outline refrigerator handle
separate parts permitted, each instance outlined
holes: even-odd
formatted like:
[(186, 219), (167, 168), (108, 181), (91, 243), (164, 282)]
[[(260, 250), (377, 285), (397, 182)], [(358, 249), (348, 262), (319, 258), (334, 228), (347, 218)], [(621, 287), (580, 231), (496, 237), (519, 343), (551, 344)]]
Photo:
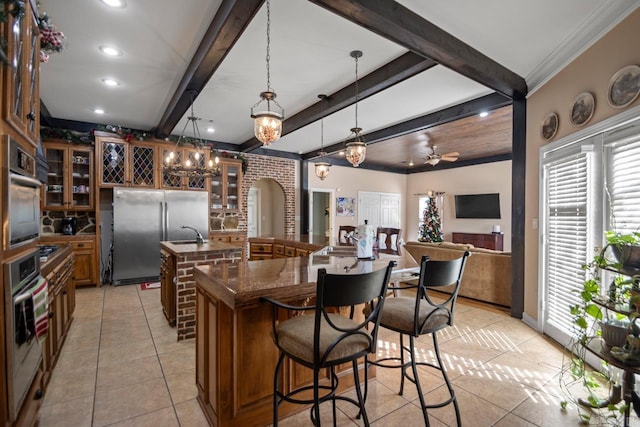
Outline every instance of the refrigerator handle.
[(169, 218), (169, 214), (168, 203), (164, 201), (164, 212), (165, 216), (164, 221), (164, 240), (168, 240), (168, 234)]
[(163, 202), (159, 202), (160, 214), (160, 240), (165, 242), (166, 238), (166, 234), (165, 213), (165, 207)]

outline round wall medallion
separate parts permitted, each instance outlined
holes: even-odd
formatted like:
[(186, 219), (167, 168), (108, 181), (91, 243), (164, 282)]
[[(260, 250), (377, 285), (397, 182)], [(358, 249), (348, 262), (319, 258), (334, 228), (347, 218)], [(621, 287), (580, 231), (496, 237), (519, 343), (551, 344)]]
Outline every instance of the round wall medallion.
[(570, 108), (570, 121), (572, 125), (579, 127), (584, 125), (592, 118), (595, 107), (595, 100), (592, 94), (588, 92), (584, 92), (577, 96), (572, 102)]
[(636, 65), (630, 65), (621, 69), (612, 76), (607, 93), (607, 99), (610, 106), (616, 108), (623, 108), (634, 102), (640, 93), (640, 67)]
[(553, 138), (556, 134), (558, 129), (559, 123), (559, 119), (557, 114), (555, 112), (548, 114), (542, 123), (541, 130), (541, 136), (547, 141)]

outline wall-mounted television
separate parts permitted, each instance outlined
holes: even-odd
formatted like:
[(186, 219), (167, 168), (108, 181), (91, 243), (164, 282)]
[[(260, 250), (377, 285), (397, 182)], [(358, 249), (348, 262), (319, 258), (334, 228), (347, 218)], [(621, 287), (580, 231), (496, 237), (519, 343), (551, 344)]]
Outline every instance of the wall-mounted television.
[(481, 219), (501, 219), (499, 193), (491, 193), (488, 194), (455, 195), (455, 210), (456, 218)]

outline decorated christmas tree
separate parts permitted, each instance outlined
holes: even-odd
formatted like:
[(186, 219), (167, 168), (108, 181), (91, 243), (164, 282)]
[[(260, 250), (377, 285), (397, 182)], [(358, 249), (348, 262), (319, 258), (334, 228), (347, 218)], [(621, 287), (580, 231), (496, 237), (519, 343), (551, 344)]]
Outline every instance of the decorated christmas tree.
[(436, 203), (436, 197), (430, 197), (423, 212), (423, 221), (419, 229), (419, 241), (428, 242), (442, 242), (443, 240), (442, 225), (441, 220)]

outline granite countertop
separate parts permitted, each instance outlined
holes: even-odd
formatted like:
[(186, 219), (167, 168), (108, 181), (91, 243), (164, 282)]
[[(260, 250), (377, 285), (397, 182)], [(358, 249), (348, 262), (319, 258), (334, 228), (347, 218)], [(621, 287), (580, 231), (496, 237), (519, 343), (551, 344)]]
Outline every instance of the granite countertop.
[(295, 235), (279, 235), (255, 237), (250, 237), (248, 242), (259, 243), (281, 243), (285, 244), (288, 242), (297, 244), (299, 247), (301, 243), (317, 247), (323, 247), (333, 243), (330, 238), (325, 236), (313, 235)]
[(230, 243), (226, 242), (213, 241), (205, 240), (204, 244), (197, 244), (191, 241), (161, 241), (160, 246), (174, 255), (204, 254), (211, 253), (223, 253), (233, 251), (242, 250), (242, 244), (233, 242)]
[(354, 257), (340, 257), (312, 254), (307, 257), (284, 258), (255, 261), (248, 261), (232, 264), (194, 266), (194, 274), (198, 286), (225, 303), (230, 308), (234, 309), (259, 303), (260, 297), (264, 296), (288, 301), (314, 296), (316, 289), (317, 271), (324, 267), (329, 273), (356, 274), (383, 268), (392, 260), (398, 262), (391, 281), (405, 279), (406, 274), (418, 270), (418, 263), (406, 252), (402, 255), (379, 254), (377, 259), (369, 261), (358, 260)]

